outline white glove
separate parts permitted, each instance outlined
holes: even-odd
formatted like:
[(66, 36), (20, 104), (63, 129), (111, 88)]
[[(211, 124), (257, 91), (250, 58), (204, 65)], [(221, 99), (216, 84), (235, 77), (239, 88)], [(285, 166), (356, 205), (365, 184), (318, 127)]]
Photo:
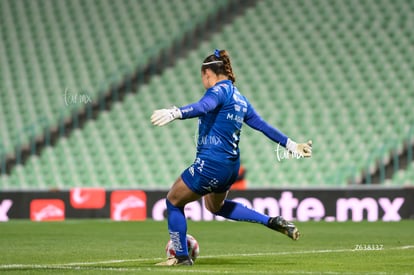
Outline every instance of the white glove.
[(311, 157), (312, 155), (312, 141), (310, 140), (306, 143), (299, 143), (299, 144), (295, 142), (290, 139), (289, 138), (286, 145), (286, 149), (293, 155), (296, 156), (307, 157)]
[(151, 117), (151, 121), (153, 125), (159, 126), (163, 126), (167, 124), (176, 119), (178, 119), (182, 118), (182, 114), (179, 108), (175, 107), (168, 109), (163, 109), (155, 110), (152, 115)]

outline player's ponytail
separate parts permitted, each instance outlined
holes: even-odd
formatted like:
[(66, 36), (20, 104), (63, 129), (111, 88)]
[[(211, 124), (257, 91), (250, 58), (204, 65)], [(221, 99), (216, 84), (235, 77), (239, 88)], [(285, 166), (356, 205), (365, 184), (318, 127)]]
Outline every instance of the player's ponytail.
[(221, 74), (227, 76), (229, 80), (231, 80), (234, 84), (236, 80), (233, 72), (229, 55), (227, 51), (225, 50), (218, 50), (216, 49), (214, 53), (214, 54), (208, 56), (203, 62), (201, 69), (203, 72), (207, 69), (208, 69), (212, 70), (216, 75)]

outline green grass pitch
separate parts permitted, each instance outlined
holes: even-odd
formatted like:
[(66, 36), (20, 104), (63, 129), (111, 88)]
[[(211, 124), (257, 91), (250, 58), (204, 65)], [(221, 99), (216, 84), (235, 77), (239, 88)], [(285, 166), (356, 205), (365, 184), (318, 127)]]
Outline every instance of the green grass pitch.
[(70, 220), (63, 222), (48, 222), (12, 221), (0, 224), (0, 274), (7, 274), (171, 274), (353, 274), (414, 274), (414, 220), (386, 223), (382, 222), (340, 223), (315, 222), (297, 223), (302, 235), (301, 239), (296, 242), (281, 234), (257, 224), (229, 222), (188, 222), (188, 232), (197, 238), (200, 246), (200, 256), (192, 267), (158, 267), (153, 265), (165, 258), (164, 248), (168, 238), (166, 222), (115, 222), (107, 220)]

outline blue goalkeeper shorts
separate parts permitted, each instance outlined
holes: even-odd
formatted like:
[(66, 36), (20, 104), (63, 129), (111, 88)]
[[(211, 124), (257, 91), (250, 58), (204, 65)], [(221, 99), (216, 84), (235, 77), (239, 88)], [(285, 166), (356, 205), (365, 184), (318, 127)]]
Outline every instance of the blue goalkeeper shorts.
[(204, 195), (210, 193), (222, 193), (228, 191), (236, 179), (239, 171), (240, 163), (239, 159), (230, 163), (224, 163), (212, 160), (196, 158), (193, 164), (186, 169), (181, 175), (181, 177), (185, 184), (194, 192), (200, 195)]

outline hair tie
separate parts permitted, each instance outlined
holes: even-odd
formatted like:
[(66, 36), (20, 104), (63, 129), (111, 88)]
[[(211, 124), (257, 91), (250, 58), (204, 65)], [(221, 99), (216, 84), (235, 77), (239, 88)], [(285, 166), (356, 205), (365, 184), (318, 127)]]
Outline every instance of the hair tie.
[(216, 49), (215, 48), (214, 55), (218, 58), (220, 58), (220, 50)]

